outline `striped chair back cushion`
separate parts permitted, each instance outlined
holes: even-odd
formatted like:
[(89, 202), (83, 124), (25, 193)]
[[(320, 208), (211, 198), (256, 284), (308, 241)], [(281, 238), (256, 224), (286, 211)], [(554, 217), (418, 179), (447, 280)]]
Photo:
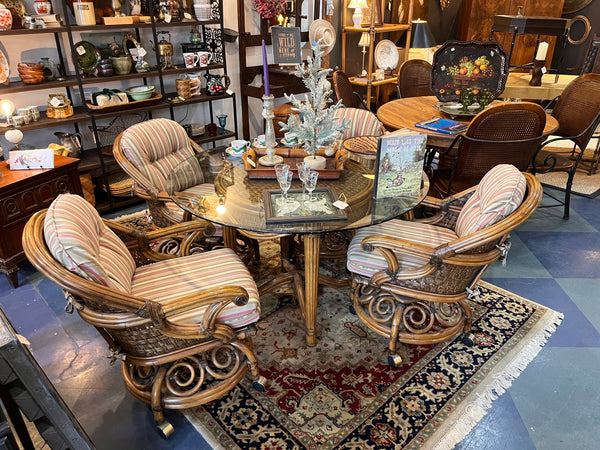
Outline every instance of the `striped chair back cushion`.
[(354, 137), (371, 135), (378, 136), (382, 135), (384, 131), (383, 126), (374, 113), (370, 111), (356, 108), (340, 108), (335, 112), (334, 117), (339, 117), (341, 121), (345, 120), (350, 122), (349, 128), (343, 133), (343, 139)]
[(135, 269), (135, 262), (123, 242), (104, 223), (95, 209), (84, 199), (78, 195), (68, 194), (61, 194), (53, 201), (46, 214), (44, 226), (44, 232), (45, 240), (53, 256), (68, 270), (87, 279), (124, 292), (131, 293), (131, 285)]
[(176, 122), (164, 118), (150, 120), (133, 125), (123, 132), (120, 145), (124, 155), (145, 177), (149, 179), (158, 190), (167, 191), (167, 178), (170, 174), (175, 181), (174, 190), (182, 190), (186, 188), (203, 182), (202, 171), (197, 161), (191, 160), (187, 162), (194, 166), (191, 170), (185, 170), (177, 171), (177, 177), (173, 177), (175, 167), (195, 154), (184, 128)]
[(508, 216), (518, 208), (526, 194), (526, 180), (524, 176), (515, 166), (507, 164), (500, 164), (493, 168), (484, 176), (473, 194), (465, 204), (457, 220), (456, 232), (459, 237), (470, 234), (495, 223)]

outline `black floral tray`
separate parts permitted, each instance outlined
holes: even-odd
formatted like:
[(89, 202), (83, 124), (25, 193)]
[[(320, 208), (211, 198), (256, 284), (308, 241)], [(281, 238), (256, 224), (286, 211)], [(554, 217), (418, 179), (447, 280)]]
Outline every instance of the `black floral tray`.
[(459, 101), (461, 89), (470, 88), (476, 92), (486, 89), (490, 92), (491, 100), (499, 96), (503, 91), (507, 80), (509, 67), (506, 54), (499, 43), (494, 41), (485, 42), (477, 41), (448, 41), (435, 52), (433, 57), (431, 86), (431, 90), (438, 99), (443, 102)]

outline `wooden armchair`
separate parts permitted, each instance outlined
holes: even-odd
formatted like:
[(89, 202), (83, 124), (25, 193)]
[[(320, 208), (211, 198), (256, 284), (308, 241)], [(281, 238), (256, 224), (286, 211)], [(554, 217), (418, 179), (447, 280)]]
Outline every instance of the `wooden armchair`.
[(358, 108), (368, 110), (362, 98), (358, 93), (354, 91), (349, 79), (345, 73), (339, 69), (333, 72), (333, 83), (337, 101), (341, 100), (343, 105), (348, 108)]
[(541, 202), (542, 190), (540, 183), (532, 174), (519, 172), (513, 165), (499, 165), (490, 171), (479, 185), (443, 200), (427, 197), (423, 203), (437, 211), (434, 216), (417, 222), (410, 222), (397, 219), (359, 230), (352, 241), (348, 251), (347, 267), (353, 274), (351, 295), (354, 309), (362, 321), (372, 330), (389, 340), (389, 364), (395, 367), (402, 359), (396, 352), (398, 344), (432, 344), (451, 339), (462, 333), (465, 345), (473, 345), (471, 330), (472, 312), (467, 299), (476, 292), (476, 286), (489, 264), (505, 256), (510, 246), (507, 239), (510, 232), (530, 217)]
[(416, 59), (412, 59), (404, 62), (399, 68), (398, 75), (397, 89), (399, 98), (403, 98), (421, 96), (429, 96), (433, 95), (430, 87), (431, 77), (431, 64), (424, 60)]
[[(256, 284), (245, 266), (233, 251), (224, 248), (190, 254), (193, 242), (199, 233), (215, 231), (208, 222), (192, 221), (146, 233), (135, 231), (116, 222), (101, 219), (96, 210), (80, 196), (64, 194), (58, 197), (48, 209), (36, 213), (26, 224), (23, 235), (23, 248), (28, 259), (41, 273), (64, 290), (70, 312), (75, 309), (84, 320), (94, 326), (108, 343), (114, 360), (120, 360), (125, 386), (134, 397), (151, 405), (157, 426), (167, 437), (172, 431), (171, 425), (165, 421), (163, 409), (182, 409), (197, 406), (218, 398), (230, 391), (250, 370), (258, 390), (263, 388), (264, 379), (260, 377), (250, 339), (255, 332), (253, 325), (259, 318), (260, 306)], [(156, 253), (150, 244), (172, 236), (182, 236), (179, 255)]]

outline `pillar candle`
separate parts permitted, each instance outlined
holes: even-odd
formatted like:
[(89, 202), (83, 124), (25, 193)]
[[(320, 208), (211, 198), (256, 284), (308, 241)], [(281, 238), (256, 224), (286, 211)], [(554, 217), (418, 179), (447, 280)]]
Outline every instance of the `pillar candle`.
[(269, 85), (268, 68), (268, 63), (267, 58), (265, 41), (263, 40), (262, 39), (262, 43), (263, 65), (263, 80), (265, 93), (265, 97), (270, 95)]
[(545, 60), (549, 44), (546, 42), (541, 42), (538, 47), (537, 53), (535, 59), (538, 60)]

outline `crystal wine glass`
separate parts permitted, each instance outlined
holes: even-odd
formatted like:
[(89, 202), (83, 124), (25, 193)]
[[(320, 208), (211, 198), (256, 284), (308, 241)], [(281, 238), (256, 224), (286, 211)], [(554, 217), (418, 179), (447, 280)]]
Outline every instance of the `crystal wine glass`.
[(282, 164), (284, 163), (275, 165), (275, 169), (277, 178), (278, 180), (284, 176), (285, 173), (286, 177), (288, 172), (289, 172), (290, 166), (287, 164)]
[(303, 199), (307, 199), (308, 197), (306, 193), (306, 187), (305, 185), (308, 174), (310, 170), (310, 165), (303, 161), (296, 164), (298, 172), (298, 176), (301, 181), (302, 181), (303, 191), (302, 197)]
[(307, 191), (308, 189), (309, 195), (309, 201), (313, 201), (314, 199), (312, 193), (316, 187), (319, 172), (310, 170), (308, 173), (305, 184)]
[(279, 184), (282, 191), (283, 205), (284, 211), (287, 207), (288, 200), (287, 193), (290, 188), (293, 175), (292, 171), (288, 171), (278, 179)]

